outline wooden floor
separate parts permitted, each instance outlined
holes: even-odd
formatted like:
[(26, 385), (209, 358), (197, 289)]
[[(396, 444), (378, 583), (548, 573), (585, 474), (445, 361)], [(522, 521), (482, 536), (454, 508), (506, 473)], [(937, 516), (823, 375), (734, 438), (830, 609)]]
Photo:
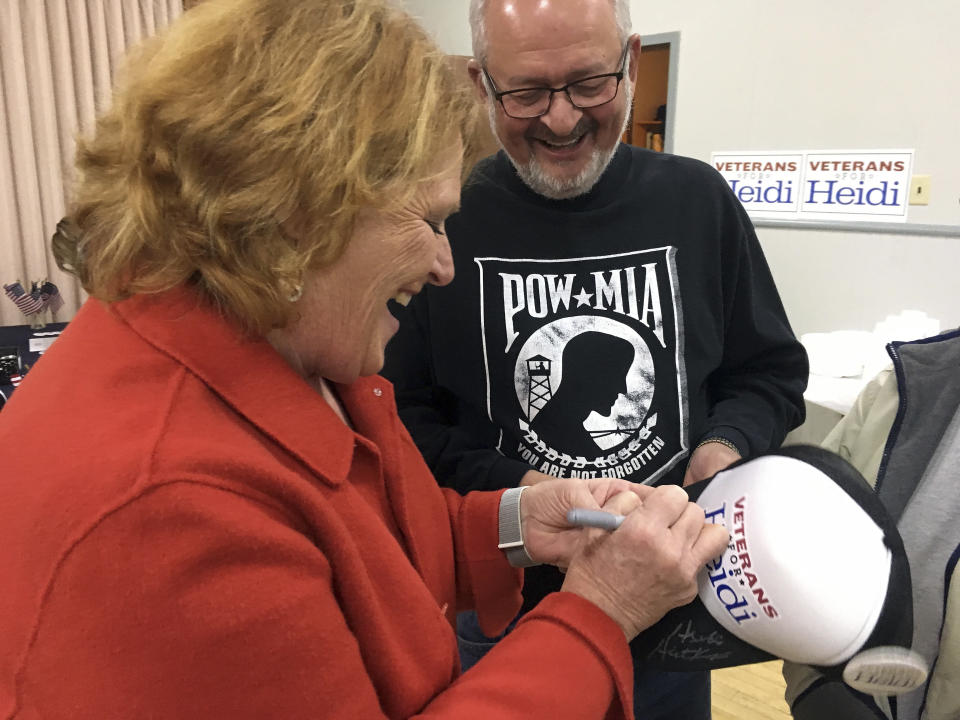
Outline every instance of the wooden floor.
[(790, 720), (791, 716), (784, 698), (784, 682), (781, 673), (781, 661), (768, 662), (714, 671), (711, 678), (712, 686), (712, 702), (713, 720)]

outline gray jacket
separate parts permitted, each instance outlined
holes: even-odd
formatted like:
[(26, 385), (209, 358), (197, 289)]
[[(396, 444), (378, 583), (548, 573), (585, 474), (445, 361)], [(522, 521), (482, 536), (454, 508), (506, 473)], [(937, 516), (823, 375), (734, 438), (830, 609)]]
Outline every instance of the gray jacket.
[[(850, 412), (840, 421), (822, 444), (851, 462), (875, 488), (890, 512), (899, 520), (900, 533), (907, 531), (901, 516), (937, 450), (949, 443), (958, 443), (957, 430), (960, 413), (960, 330), (930, 338), (906, 343), (892, 343), (887, 347), (894, 364), (879, 374), (861, 393)], [(957, 720), (960, 716), (960, 573), (955, 572), (959, 556), (960, 521), (922, 528), (924, 533), (943, 533), (955, 547), (942, 570), (945, 580), (939, 651), (928, 681), (921, 714), (922, 720)], [(872, 699), (856, 693), (839, 681), (828, 680), (809, 667), (785, 662), (786, 696), (796, 720), (851, 720), (897, 717), (887, 698)], [(948, 470), (957, 481), (956, 488), (960, 493), (960, 468)]]

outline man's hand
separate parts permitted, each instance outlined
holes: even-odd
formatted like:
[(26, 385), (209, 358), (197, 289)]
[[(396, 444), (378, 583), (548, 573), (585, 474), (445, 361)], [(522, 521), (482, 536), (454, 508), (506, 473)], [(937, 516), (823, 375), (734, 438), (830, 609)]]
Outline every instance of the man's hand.
[(524, 473), (518, 486), (532, 486), (545, 481), (558, 480), (555, 476), (545, 474), (536, 470), (531, 469)]
[(684, 487), (710, 478), (715, 474), (741, 458), (738, 453), (720, 442), (708, 442), (695, 449), (686, 470), (683, 482)]
[(652, 492), (653, 488), (614, 478), (573, 479), (569, 478), (558, 478), (536, 473), (549, 482), (539, 481), (525, 489), (521, 499), (520, 511), (524, 544), (529, 555), (536, 561), (565, 568), (579, 545), (583, 533), (581, 527), (571, 527), (566, 520), (567, 511), (574, 508), (601, 509), (612, 497), (625, 493), (639, 505), (641, 500)]

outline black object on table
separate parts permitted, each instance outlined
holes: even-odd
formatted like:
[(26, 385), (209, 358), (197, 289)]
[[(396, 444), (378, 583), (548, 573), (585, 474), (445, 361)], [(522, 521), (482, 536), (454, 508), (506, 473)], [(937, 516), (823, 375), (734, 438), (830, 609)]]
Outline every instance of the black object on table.
[(0, 408), (9, 399), (15, 388), (10, 379), (24, 376), (68, 323), (62, 323), (49, 323), (41, 328), (33, 328), (29, 325), (23, 325), (0, 327)]

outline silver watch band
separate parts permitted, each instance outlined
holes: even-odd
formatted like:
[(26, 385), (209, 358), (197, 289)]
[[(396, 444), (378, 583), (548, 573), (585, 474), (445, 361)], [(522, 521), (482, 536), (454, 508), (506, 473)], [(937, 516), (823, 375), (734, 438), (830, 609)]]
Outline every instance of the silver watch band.
[(532, 559), (525, 548), (522, 533), (520, 510), (521, 497), (527, 486), (523, 486), (509, 489), (502, 494), (499, 506), (499, 541), (498, 548), (504, 551), (509, 563), (514, 567), (529, 567), (541, 564)]

